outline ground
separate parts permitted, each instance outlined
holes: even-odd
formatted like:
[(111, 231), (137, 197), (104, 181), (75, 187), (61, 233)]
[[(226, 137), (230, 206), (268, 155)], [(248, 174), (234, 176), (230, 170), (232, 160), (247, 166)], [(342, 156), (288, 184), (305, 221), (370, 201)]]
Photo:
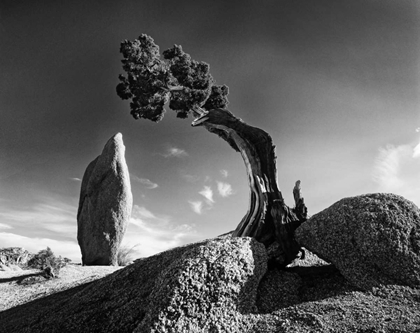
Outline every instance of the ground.
[[(259, 286), (257, 302), (258, 310), (254, 313), (245, 314), (246, 321), (249, 326), (248, 332), (352, 332), (391, 332), (395, 333), (412, 332), (420, 332), (420, 287), (411, 287), (395, 285), (381, 286), (370, 291), (363, 291), (351, 285), (339, 272), (335, 267), (321, 260), (306, 250), (306, 258), (296, 262), (285, 270), (280, 270), (274, 267), (269, 269)], [(29, 314), (33, 319), (24, 319), (32, 322), (38, 315), (46, 314), (50, 308), (59, 306), (95, 281), (120, 269), (122, 267), (69, 265), (62, 269), (58, 278), (47, 280), (39, 275), (39, 271), (18, 271), (0, 272), (0, 323), (0, 332), (13, 324), (17, 328), (16, 332), (28, 332), (21, 319)]]

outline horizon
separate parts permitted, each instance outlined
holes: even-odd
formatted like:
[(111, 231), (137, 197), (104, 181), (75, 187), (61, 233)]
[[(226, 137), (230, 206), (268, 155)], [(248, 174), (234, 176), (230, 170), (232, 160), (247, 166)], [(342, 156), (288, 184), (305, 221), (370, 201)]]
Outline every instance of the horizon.
[(0, 82), (0, 247), (23, 247), (32, 253), (50, 247), (55, 254), (81, 262), (77, 237), (77, 212), (82, 177), (88, 164), (100, 154), (107, 140), (117, 133), (122, 133), (133, 195), (133, 213), (122, 244), (126, 246), (137, 246), (137, 257), (144, 257), (184, 244), (217, 236), (235, 229), (246, 212), (249, 199), (248, 181), (242, 157), (223, 140), (201, 128), (191, 127), (192, 118), (180, 119), (168, 107), (163, 120), (159, 124), (131, 118), (128, 102), (117, 97), (118, 74), (122, 74), (120, 44), (125, 39), (133, 40), (143, 33), (150, 35), (162, 52), (177, 43), (194, 59), (210, 63), (210, 71), (217, 83), (229, 86), (229, 110), (248, 124), (263, 129), (271, 135), (276, 149), (279, 187), (288, 205), (293, 206), (292, 191), (295, 181), (301, 180), (303, 196), (311, 216), (343, 198), (367, 193), (386, 192), (402, 195), (420, 207), (420, 3), (413, 1), (300, 1), (269, 1), (265, 4), (221, 1), (170, 3), (159, 0), (152, 3), (145, 1), (124, 4), (109, 2), (98, 5), (81, 2), (62, 4), (47, 1), (40, 4), (29, 2), (0, 4), (0, 69), (2, 74)]

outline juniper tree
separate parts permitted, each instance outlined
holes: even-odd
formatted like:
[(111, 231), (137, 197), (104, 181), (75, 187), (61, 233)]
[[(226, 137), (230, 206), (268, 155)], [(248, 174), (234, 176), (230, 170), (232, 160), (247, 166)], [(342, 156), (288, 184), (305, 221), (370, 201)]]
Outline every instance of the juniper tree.
[(136, 119), (144, 118), (156, 122), (162, 121), (166, 106), (177, 113), (178, 118), (193, 117), (192, 126), (201, 126), (225, 140), (236, 151), (241, 153), (247, 171), (250, 189), (250, 201), (248, 211), (234, 231), (232, 236), (251, 236), (268, 247), (275, 243), (279, 245), (277, 260), (280, 265), (286, 265), (296, 258), (300, 248), (294, 239), (294, 230), (307, 219), (307, 210), (300, 192), (300, 181), (297, 181), (293, 190), (295, 207), (290, 209), (285, 203), (277, 184), (275, 147), (269, 134), (261, 129), (248, 125), (227, 109), (229, 88), (225, 85), (217, 85), (210, 72), (210, 68), (207, 63), (194, 60), (178, 44), (160, 54), (158, 46), (150, 36), (143, 34), (133, 41), (125, 40), (121, 43), (122, 62), (125, 75), (119, 75), (119, 83), (116, 88), (119, 98), (130, 100), (131, 115)]

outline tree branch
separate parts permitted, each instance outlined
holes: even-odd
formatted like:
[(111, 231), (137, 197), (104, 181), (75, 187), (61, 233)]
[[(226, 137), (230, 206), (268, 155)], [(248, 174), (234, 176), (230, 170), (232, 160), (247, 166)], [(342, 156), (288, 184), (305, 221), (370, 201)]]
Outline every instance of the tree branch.
[(185, 89), (185, 87), (181, 86), (171, 86), (166, 89), (169, 91), (180, 91)]
[(293, 210), (296, 215), (301, 223), (302, 223), (307, 220), (307, 208), (304, 202), (304, 198), (302, 197), (301, 190), (301, 185), (300, 187), (301, 182), (299, 179), (295, 184), (293, 191), (293, 194), (295, 202), (295, 207)]

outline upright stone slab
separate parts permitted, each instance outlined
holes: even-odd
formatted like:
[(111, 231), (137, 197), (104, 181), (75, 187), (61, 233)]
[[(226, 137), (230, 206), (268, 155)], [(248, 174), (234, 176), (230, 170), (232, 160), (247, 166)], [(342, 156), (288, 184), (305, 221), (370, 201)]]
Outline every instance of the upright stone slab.
[(83, 265), (117, 265), (117, 253), (131, 216), (132, 204), (132, 195), (128, 168), (125, 159), (125, 148), (122, 138), (122, 134), (118, 133), (109, 139), (100, 155), (88, 165), (82, 181), (79, 205), (77, 217), (78, 223), (78, 242), (81, 249)]

